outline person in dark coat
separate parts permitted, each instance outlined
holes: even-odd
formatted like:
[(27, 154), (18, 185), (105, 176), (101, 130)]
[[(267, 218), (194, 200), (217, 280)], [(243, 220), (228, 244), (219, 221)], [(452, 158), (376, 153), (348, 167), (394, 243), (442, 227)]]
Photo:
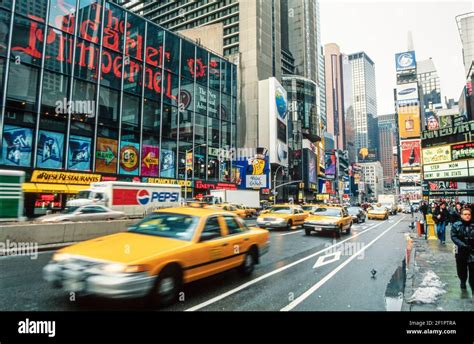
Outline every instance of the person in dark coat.
[(450, 222), (453, 224), (459, 221), (461, 221), (461, 214), (462, 206), (459, 202), (455, 204), (455, 206), (451, 209), (450, 214)]
[(472, 290), (474, 291), (474, 224), (472, 220), (472, 212), (470, 208), (464, 208), (461, 212), (461, 220), (454, 223), (451, 232), (451, 239), (455, 245), (457, 273), (461, 283), (461, 289), (466, 289), (466, 282), (469, 277), (469, 283)]
[(433, 214), (433, 219), (436, 224), (436, 226), (438, 238), (440, 240), (441, 244), (445, 244), (445, 240), (446, 240), (445, 236), (446, 230), (446, 224), (448, 223), (449, 219), (449, 215), (448, 211), (446, 207), (446, 203), (441, 203), (441, 205), (437, 207), (436, 208)]

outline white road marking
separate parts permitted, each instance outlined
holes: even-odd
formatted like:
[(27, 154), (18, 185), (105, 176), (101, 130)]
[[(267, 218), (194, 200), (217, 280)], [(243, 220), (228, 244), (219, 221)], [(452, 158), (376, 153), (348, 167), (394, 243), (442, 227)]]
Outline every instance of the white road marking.
[(299, 260), (277, 269), (270, 272), (257, 278), (243, 284), (231, 290), (202, 303), (185, 310), (186, 311), (195, 311), (208, 306), (219, 301), (244, 289), (250, 286), (268, 278), (276, 274), (286, 270), (307, 260), (311, 259), (316, 256), (329, 250), (345, 242), (353, 239), (383, 224), (383, 222), (376, 224), (371, 224), (371, 227), (361, 232), (351, 236), (346, 239), (310, 255)]
[(298, 231), (282, 234), (277, 235), (279, 236), (283, 236), (290, 235), (298, 233), (300, 233), (304, 230), (298, 230)]
[[(333, 253), (323, 256), (319, 257), (315, 264), (314, 263), (313, 269), (315, 269), (315, 268), (329, 264), (339, 260), (341, 256), (342, 252), (340, 251), (336, 251), (338, 252)], [(334, 257), (330, 259), (326, 259), (330, 257)]]
[(289, 311), (293, 309), (306, 299), (312, 294), (316, 291), (334, 276), (343, 268), (347, 265), (359, 255), (371, 246), (376, 242), (389, 231), (394, 227), (402, 221), (400, 220), (394, 224), (387, 229), (379, 235), (355, 254), (345, 261), (312, 287), (292, 302), (288, 305), (281, 309), (281, 311)]

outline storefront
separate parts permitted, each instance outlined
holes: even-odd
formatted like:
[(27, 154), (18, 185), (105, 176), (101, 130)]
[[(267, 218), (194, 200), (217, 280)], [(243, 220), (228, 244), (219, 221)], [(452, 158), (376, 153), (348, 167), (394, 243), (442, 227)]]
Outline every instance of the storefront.
[[(104, 180), (142, 180), (146, 178), (161, 178), (183, 180), (187, 169), (189, 181), (208, 179), (214, 183), (227, 180), (232, 172), (232, 161), (218, 160), (220, 150), (233, 150), (236, 142), (237, 94), (237, 67), (225, 59), (110, 2), (101, 0), (49, 0), (35, 1), (35, 6), (29, 6), (30, 0), (16, 0), (14, 9), (11, 2), (0, 2), (0, 101), (1, 105), (0, 122), (0, 168), (25, 171), (30, 179), (36, 170), (76, 174), (101, 175)], [(79, 187), (75, 184), (44, 183), (27, 179), (30, 185), (23, 187), (27, 194), (36, 194), (34, 204), (59, 206)], [(186, 158), (191, 159), (191, 169), (186, 168)]]

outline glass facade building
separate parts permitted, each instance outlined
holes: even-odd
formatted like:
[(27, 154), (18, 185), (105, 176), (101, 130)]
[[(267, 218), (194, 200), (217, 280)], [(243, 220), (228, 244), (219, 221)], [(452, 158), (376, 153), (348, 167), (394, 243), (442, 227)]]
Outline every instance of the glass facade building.
[[(102, 176), (102, 180), (133, 180), (147, 181), (151, 177), (183, 179), (187, 170), (189, 180), (230, 181), (231, 163), (219, 156), (219, 149), (235, 147), (236, 138), (237, 86), (237, 67), (223, 58), (185, 39), (110, 2), (103, 0), (42, 0), (38, 1), (12, 0), (0, 2), (0, 104), (0, 138), (2, 145), (0, 156), (0, 168), (26, 170), (28, 179), (35, 170), (89, 173)], [(185, 156), (194, 147), (195, 155)]]

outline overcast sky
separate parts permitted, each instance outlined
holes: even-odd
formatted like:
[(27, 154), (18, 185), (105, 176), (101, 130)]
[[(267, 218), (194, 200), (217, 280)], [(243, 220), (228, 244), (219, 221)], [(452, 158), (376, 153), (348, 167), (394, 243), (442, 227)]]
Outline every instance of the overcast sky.
[(455, 18), (457, 15), (474, 11), (474, 1), (392, 1), (384, 0), (375, 2), (344, 0), (320, 0), (322, 42), (325, 44), (334, 42), (338, 44), (342, 52), (348, 54), (362, 51), (366, 52), (375, 63), (377, 95), (378, 115), (394, 113), (393, 98), (393, 89), (396, 85), (395, 58), (395, 53), (407, 51), (407, 33), (411, 30), (417, 60), (432, 58), (441, 80), (441, 89), (444, 105), (444, 97), (459, 99), (465, 81), (461, 42)]

